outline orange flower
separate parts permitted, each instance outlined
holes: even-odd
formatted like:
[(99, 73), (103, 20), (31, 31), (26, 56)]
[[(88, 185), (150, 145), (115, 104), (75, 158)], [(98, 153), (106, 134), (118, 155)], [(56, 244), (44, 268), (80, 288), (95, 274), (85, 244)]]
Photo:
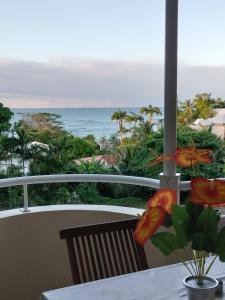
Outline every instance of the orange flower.
[(185, 167), (191, 167), (195, 166), (199, 163), (201, 163), (208, 164), (212, 162), (212, 157), (211, 159), (209, 155), (213, 152), (211, 150), (207, 149), (186, 148), (185, 148), (177, 148), (175, 158), (178, 166)]
[(199, 204), (214, 205), (212, 206), (225, 204), (225, 181), (223, 180), (213, 179), (215, 180), (209, 180), (204, 178), (198, 177), (200, 178), (195, 178), (191, 180), (191, 185), (192, 189), (190, 199), (190, 201), (194, 203)]
[(153, 235), (161, 225), (164, 221), (166, 212), (165, 211), (161, 206), (155, 206), (157, 207), (150, 208), (144, 212), (137, 224), (136, 231), (135, 229), (134, 236), (135, 240), (141, 245), (143, 246), (145, 242), (149, 239), (149, 237)]
[(166, 160), (170, 160), (175, 159), (175, 156), (168, 156), (162, 155), (160, 156), (156, 159), (145, 166), (145, 168), (154, 166), (155, 165)]
[(150, 207), (162, 206), (165, 210), (167, 213), (172, 214), (172, 207), (176, 202), (176, 192), (175, 190), (167, 189), (164, 189), (157, 191), (152, 198), (148, 201), (147, 205), (150, 209)]

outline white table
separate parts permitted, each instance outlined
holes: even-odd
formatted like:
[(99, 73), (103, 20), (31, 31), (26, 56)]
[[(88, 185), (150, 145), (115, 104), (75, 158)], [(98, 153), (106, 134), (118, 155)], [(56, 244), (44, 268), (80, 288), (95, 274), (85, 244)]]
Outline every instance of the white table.
[[(175, 264), (173, 265), (151, 269), (139, 272), (105, 279), (54, 290), (42, 293), (40, 300), (120, 300), (171, 300), (186, 299), (186, 291), (182, 284), (182, 279), (189, 275), (182, 264)], [(218, 261), (216, 261), (210, 273), (210, 275), (223, 280), (225, 285), (225, 263), (223, 264)], [(217, 299), (225, 299), (225, 293), (224, 295), (216, 298)]]

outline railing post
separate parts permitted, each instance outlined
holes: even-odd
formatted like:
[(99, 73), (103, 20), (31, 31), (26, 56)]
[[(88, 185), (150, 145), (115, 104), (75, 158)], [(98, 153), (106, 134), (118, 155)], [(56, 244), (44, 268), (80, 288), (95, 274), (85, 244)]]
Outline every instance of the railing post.
[(29, 211), (28, 206), (29, 205), (28, 202), (28, 188), (27, 184), (25, 184), (23, 185), (23, 189), (24, 203), (23, 212), (27, 212)]

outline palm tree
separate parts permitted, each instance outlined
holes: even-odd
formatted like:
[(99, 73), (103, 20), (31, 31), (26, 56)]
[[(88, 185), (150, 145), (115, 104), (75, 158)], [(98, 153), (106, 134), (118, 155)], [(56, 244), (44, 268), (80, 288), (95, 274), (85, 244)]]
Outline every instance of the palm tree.
[(194, 114), (195, 110), (194, 109), (194, 105), (192, 101), (192, 100), (188, 99), (190, 100), (185, 100), (184, 102), (180, 102), (180, 104), (178, 110), (177, 117), (178, 115), (178, 122), (181, 124), (188, 124), (192, 123), (192, 122), (194, 118)]
[(137, 122), (141, 122), (145, 120), (144, 119), (141, 115), (137, 113), (131, 112), (130, 115), (127, 115), (126, 120), (128, 123), (132, 123), (132, 122), (134, 123), (134, 127), (136, 128)]
[(151, 126), (153, 123), (153, 118), (154, 114), (158, 115), (162, 115), (162, 114), (159, 107), (154, 107), (151, 105), (147, 106), (149, 107), (141, 107), (140, 109), (140, 113), (143, 114), (147, 115), (148, 117), (148, 124)]
[(207, 119), (212, 117), (216, 114), (214, 110), (213, 109), (213, 105), (214, 101), (211, 97), (211, 94), (205, 93), (201, 93), (203, 94), (197, 94), (193, 100), (193, 103), (196, 109), (197, 114), (197, 118)]
[(112, 122), (113, 121), (116, 120), (118, 124), (119, 128), (120, 142), (122, 145), (123, 138), (124, 128), (123, 124), (127, 117), (127, 112), (125, 111), (118, 110), (120, 111), (115, 111), (111, 117)]
[(139, 127), (137, 127), (136, 132), (136, 136), (137, 136), (139, 140), (145, 141), (154, 131), (154, 124), (149, 125), (148, 121), (144, 121), (146, 122), (141, 122)]
[(26, 159), (28, 154), (27, 151), (28, 151), (27, 144), (29, 141), (29, 137), (27, 134), (26, 130), (25, 130), (17, 124), (16, 124), (14, 129), (16, 134), (17, 134), (16, 143), (16, 148), (15, 152), (20, 156), (22, 163), (23, 174), (25, 175), (25, 159)]
[(130, 115), (127, 116), (126, 121), (126, 122), (130, 123), (134, 123), (134, 126), (130, 128), (130, 132), (132, 132), (131, 139), (132, 137), (132, 140), (136, 141), (137, 139), (137, 122), (142, 123), (144, 120), (143, 116), (141, 116), (141, 115), (137, 113), (131, 112)]
[(219, 108), (225, 108), (225, 100), (221, 99), (223, 98), (217, 97), (218, 98), (214, 99), (214, 101), (213, 105), (212, 105), (214, 109)]

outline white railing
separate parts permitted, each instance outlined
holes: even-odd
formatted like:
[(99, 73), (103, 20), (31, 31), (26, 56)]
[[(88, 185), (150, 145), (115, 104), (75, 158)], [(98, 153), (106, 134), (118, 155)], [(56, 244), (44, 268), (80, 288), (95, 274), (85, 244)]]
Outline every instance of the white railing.
[(51, 175), (29, 176), (12, 178), (2, 179), (0, 181), (0, 187), (5, 187), (22, 185), (37, 184), (48, 183), (71, 182), (99, 182), (118, 183), (145, 186), (155, 188), (159, 188), (159, 180), (146, 178), (142, 177), (127, 176), (119, 175), (110, 175), (88, 174), (65, 174), (61, 175)]
[(181, 181), (179, 186), (179, 190), (182, 191), (186, 191), (191, 190), (191, 188), (190, 181)]
[[(6, 187), (17, 186), (23, 185), (24, 194), (23, 212), (27, 212), (29, 207), (28, 189), (28, 185), (35, 184), (53, 183), (74, 182), (96, 182), (115, 183), (144, 186), (158, 189), (160, 188), (160, 180), (142, 177), (118, 175), (81, 174), (80, 174), (64, 174), (60, 175), (50, 175), (30, 176), (10, 178), (0, 180), (0, 188)], [(185, 191), (190, 190), (190, 181), (184, 181), (180, 183), (180, 191)]]

